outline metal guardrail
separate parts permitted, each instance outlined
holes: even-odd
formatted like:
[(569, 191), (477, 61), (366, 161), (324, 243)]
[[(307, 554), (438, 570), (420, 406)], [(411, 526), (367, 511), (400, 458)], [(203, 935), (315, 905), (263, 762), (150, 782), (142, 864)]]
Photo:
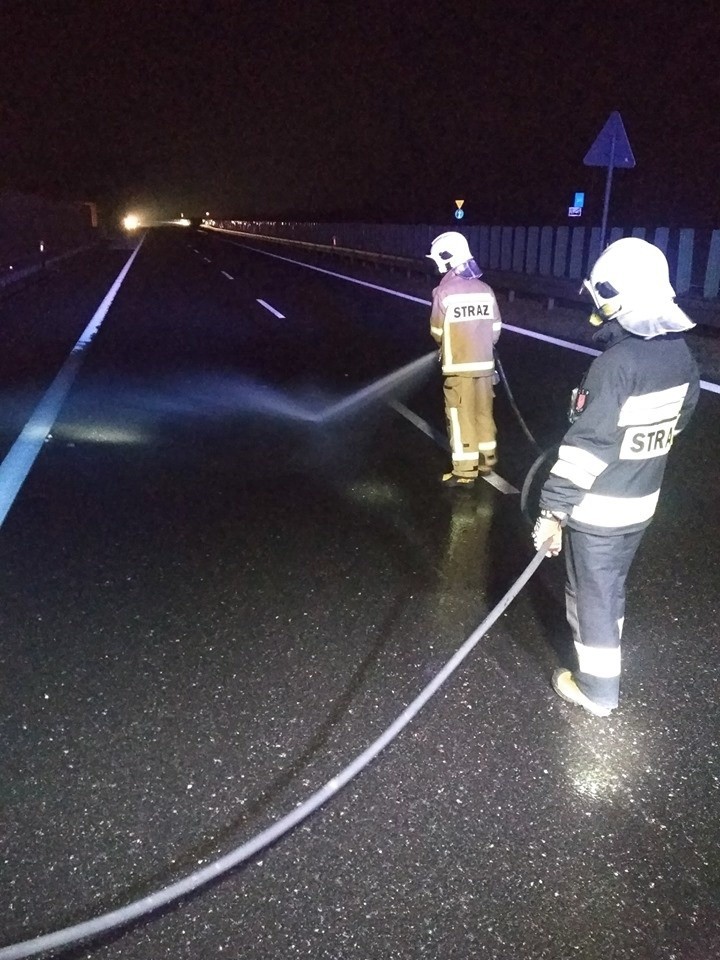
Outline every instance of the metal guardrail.
[(0, 189), (0, 288), (41, 271), (43, 266), (56, 262), (58, 258), (97, 240), (97, 220), (94, 204), (57, 201), (38, 195), (24, 194), (8, 189)]
[[(548, 311), (561, 304), (587, 308), (587, 299), (580, 291), (580, 282), (572, 279), (483, 268), (485, 278), (495, 290), (505, 293), (510, 301), (518, 297), (541, 301)], [(353, 261), (369, 263), (378, 267), (382, 266), (403, 271), (409, 277), (414, 274), (426, 277), (436, 277), (435, 267), (427, 260), (341, 246), (275, 236), (216, 226), (204, 223), (203, 229), (240, 236), (252, 240), (261, 240), (276, 244), (309, 250), (321, 254), (328, 254)], [(720, 329), (720, 308), (717, 304), (698, 298), (678, 297), (679, 304), (690, 312), (694, 321), (699, 325)]]
[(31, 257), (26, 257), (0, 268), (0, 291), (17, 283), (41, 273), (48, 268), (86, 250), (91, 249), (96, 244), (89, 244), (69, 250), (51, 257), (39, 253)]
[(285, 246), (293, 246), (352, 260), (363, 261), (380, 265), (394, 267), (407, 271), (408, 277), (413, 273), (417, 273), (427, 276), (432, 275), (434, 271), (425, 264), (422, 260), (371, 251), (340, 246), (333, 244), (324, 244), (260, 234), (203, 224), (201, 228), (218, 232), (242, 236), (249, 239), (266, 241), (275, 243)]
[[(251, 239), (267, 241), (285, 246), (292, 246), (355, 261), (402, 270), (408, 277), (417, 274), (427, 277), (436, 277), (436, 268), (424, 260), (340, 246), (333, 244), (322, 244), (228, 229), (204, 224), (204, 229), (241, 236)], [(527, 278), (530, 282), (524, 284), (522, 275), (501, 276), (492, 270), (493, 287), (507, 293), (511, 301), (518, 293), (534, 298), (545, 299), (548, 310), (552, 308), (556, 301), (570, 300), (582, 303), (579, 294), (572, 292), (572, 283), (564, 290), (556, 289), (558, 284), (541, 284), (542, 278)], [(488, 275), (489, 271), (484, 271), (484, 275)]]
[[(420, 224), (307, 223), (276, 221), (208, 220), (209, 224), (237, 230), (253, 235), (328, 245), (334, 243), (341, 247), (420, 259), (428, 250), (433, 237), (449, 229), (459, 229), (467, 238), (478, 262), (487, 270), (555, 280), (580, 281), (600, 253), (600, 229), (592, 226), (462, 226)], [(661, 248), (668, 258), (671, 280), (679, 296), (710, 300), (717, 299), (720, 293), (720, 230), (657, 227), (653, 229), (642, 227), (624, 228), (613, 226), (609, 234), (610, 242), (626, 235), (646, 238)]]
[[(381, 266), (400, 269), (409, 276), (416, 274), (433, 278), (437, 277), (436, 268), (426, 260), (399, 256), (365, 250), (284, 238), (204, 225), (204, 229), (244, 236), (249, 239), (268, 241), (282, 245), (289, 245)], [(490, 270), (484, 270), (483, 275), (492, 281), (492, 287), (508, 294), (510, 301), (519, 295), (534, 299), (546, 300), (547, 309), (552, 309), (556, 302), (571, 302), (586, 305), (586, 300), (580, 295), (577, 282)]]
[(43, 264), (39, 254), (19, 256), (5, 256), (4, 262), (0, 262), (0, 287), (1, 287), (20, 279), (37, 269)]

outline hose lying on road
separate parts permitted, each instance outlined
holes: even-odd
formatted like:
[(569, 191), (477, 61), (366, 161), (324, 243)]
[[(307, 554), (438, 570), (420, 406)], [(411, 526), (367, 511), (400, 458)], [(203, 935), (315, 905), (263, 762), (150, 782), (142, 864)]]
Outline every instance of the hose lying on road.
[(532, 484), (539, 469), (552, 453), (557, 450), (558, 444), (556, 443), (543, 451), (527, 425), (517, 405), (500, 359), (499, 353), (495, 350), (495, 363), (502, 383), (513, 411), (523, 432), (531, 445), (539, 455), (531, 466), (525, 478), (520, 496), (520, 506), (522, 514), (532, 528), (534, 520), (529, 511), (528, 503)]
[(496, 350), (495, 353), (495, 364), (512, 409), (516, 417), (523, 432), (530, 443), (537, 452), (541, 454), (542, 450), (531, 432), (518, 407), (503, 368), (499, 354)]
[(388, 745), (393, 741), (469, 654), (522, 589), (540, 565), (550, 544), (549, 539), (538, 551), (504, 596), (434, 678), (382, 734), (339, 773), (288, 814), (232, 851), (180, 880), (125, 906), (84, 922), (44, 935), (0, 948), (0, 960), (18, 960), (99, 936), (154, 912), (160, 908), (187, 895), (254, 856), (266, 847), (275, 842), (323, 805), (360, 772)]

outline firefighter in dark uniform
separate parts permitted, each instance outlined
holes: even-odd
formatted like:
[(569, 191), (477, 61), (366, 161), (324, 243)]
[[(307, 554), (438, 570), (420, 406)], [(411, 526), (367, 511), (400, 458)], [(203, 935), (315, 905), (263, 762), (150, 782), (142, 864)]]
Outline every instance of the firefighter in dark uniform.
[(584, 285), (596, 303), (591, 322), (601, 327), (594, 337), (605, 351), (593, 361), (580, 388), (573, 393), (571, 422), (540, 498), (540, 513), (532, 536), (537, 549), (550, 538), (549, 556), (559, 554), (565, 533), (566, 577), (566, 615), (572, 632), (577, 659), (575, 670), (556, 669), (552, 683), (559, 696), (598, 716), (605, 716), (618, 706), (626, 577), (641, 539), (655, 512), (668, 454), (674, 439), (689, 422), (699, 396), (699, 373), (682, 334), (694, 325), (676, 304), (665, 257), (660, 249), (639, 238), (624, 238), (612, 244), (601, 254)]
[(445, 486), (472, 486), (479, 475), (490, 473), (496, 461), (496, 431), (493, 415), (493, 385), (495, 370), (493, 347), (500, 335), (501, 317), (493, 290), (480, 279), (482, 273), (472, 256), (466, 238), (458, 232), (446, 232), (432, 242), (429, 258), (434, 261), (443, 277), (434, 291), (430, 324), (431, 334), (439, 346), (444, 380), (445, 411), (452, 458), (452, 471), (443, 476), (442, 481)]

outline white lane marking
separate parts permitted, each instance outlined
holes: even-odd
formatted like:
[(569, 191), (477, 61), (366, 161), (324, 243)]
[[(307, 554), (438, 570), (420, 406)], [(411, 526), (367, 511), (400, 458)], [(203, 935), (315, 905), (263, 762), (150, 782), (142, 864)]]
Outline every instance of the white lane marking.
[(593, 356), (599, 356), (602, 351), (585, 346), (523, 328), (503, 323), (503, 330), (515, 333), (555, 345)]
[(447, 439), (423, 419), (405, 405), (399, 401), (391, 400), (388, 405), (424, 433), (447, 452), (451, 449)]
[(483, 479), (504, 494), (519, 494), (519, 490), (499, 475), (493, 471), (486, 475), (482, 475), (482, 479)]
[(209, 263), (212, 261), (209, 258), (205, 257), (203, 257), (204, 262)]
[(65, 399), (72, 386), (84, 357), (84, 352), (102, 323), (144, 240), (144, 235), (113, 284), (30, 417), (17, 439), (0, 465), (0, 527), (2, 525), (36, 459), (45, 440), (50, 432)]
[(230, 275), (230, 274), (223, 270), (221, 272), (226, 278), (230, 280), (234, 280), (234, 277)]
[[(420, 430), (446, 451), (451, 450), (448, 440), (423, 419), (405, 405), (399, 401), (391, 400), (388, 405)], [(504, 494), (518, 494), (520, 491), (494, 471), (489, 474), (480, 477)]]
[(280, 319), (285, 319), (285, 316), (265, 301), (258, 298), (257, 302), (270, 312)]
[(221, 238), (222, 242), (228, 243), (277, 259), (297, 265), (331, 276), (372, 289), (388, 293), (395, 296), (415, 302), (425, 304), (429, 304), (432, 302), (403, 293), (392, 289), (377, 285), (322, 268), (266, 251), (261, 250), (240, 242)]
[[(416, 297), (385, 287), (366, 282), (358, 279), (266, 251), (236, 241), (220, 239), (224, 242), (230, 243), (261, 254), (291, 263), (356, 284), (387, 293), (400, 298), (431, 306), (433, 301)], [(524, 336), (536, 339), (571, 350), (593, 356), (597, 356), (602, 352), (595, 349), (523, 328), (503, 323), (503, 329)], [(700, 380), (701, 388), (720, 395), (720, 385), (707, 380)]]
[[(518, 334), (583, 353), (594, 356), (599, 356), (601, 351), (581, 345), (543, 334), (507, 324), (503, 324), (503, 329)], [(720, 385), (707, 380), (700, 380), (700, 384), (701, 388), (720, 395)]]

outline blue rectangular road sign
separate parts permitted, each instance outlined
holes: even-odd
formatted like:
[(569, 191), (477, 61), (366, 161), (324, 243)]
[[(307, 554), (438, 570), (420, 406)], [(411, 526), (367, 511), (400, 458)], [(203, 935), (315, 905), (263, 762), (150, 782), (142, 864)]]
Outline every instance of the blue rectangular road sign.
[(574, 196), (574, 200), (573, 207), (580, 208), (584, 207), (585, 192), (576, 192)]

